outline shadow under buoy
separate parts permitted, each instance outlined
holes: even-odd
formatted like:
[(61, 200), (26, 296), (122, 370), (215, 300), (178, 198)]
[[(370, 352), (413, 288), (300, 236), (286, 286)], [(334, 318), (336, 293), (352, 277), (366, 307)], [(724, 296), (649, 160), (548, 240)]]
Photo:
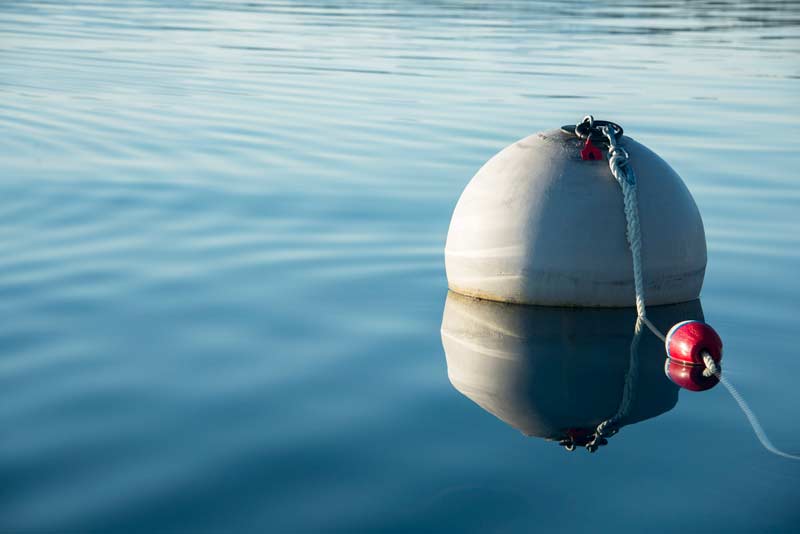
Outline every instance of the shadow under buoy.
[[(642, 335), (632, 347), (637, 316), (635, 308), (565, 308), (516, 305), (468, 297), (450, 291), (446, 300), (441, 331), (450, 382), (457, 390), (484, 409), (524, 434), (558, 442), (570, 451), (580, 445), (593, 452), (621, 428), (665, 413), (677, 404), (679, 388), (666, 377), (664, 367), (664, 345), (653, 335)], [(685, 303), (648, 308), (648, 316), (654, 324), (666, 327), (686, 318), (703, 320), (702, 308), (699, 299)]]

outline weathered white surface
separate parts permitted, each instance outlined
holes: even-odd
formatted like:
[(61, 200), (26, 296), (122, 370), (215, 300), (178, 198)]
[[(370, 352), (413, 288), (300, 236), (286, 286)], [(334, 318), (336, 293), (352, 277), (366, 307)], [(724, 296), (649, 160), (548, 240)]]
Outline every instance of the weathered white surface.
[[(615, 414), (622, 400), (636, 315), (635, 308), (601, 309), (524, 306), (482, 300), (448, 292), (441, 330), (450, 381), (457, 390), (489, 412), (527, 435), (556, 439), (564, 438), (566, 429), (594, 429), (601, 422)], [(671, 409), (678, 401), (678, 389), (664, 374), (665, 356), (662, 341), (645, 330), (640, 340), (632, 403), (628, 414), (622, 421), (623, 426), (653, 417)], [(648, 316), (663, 330), (683, 319), (704, 319), (699, 299), (681, 304), (648, 308)]]
[[(626, 228), (621, 190), (604, 161), (581, 161), (579, 154), (583, 142), (559, 129), (529, 136), (505, 148), (486, 163), (467, 185), (454, 211), (447, 238), (445, 254), (448, 286), (459, 293), (497, 301), (560, 306), (631, 306), (634, 302), (632, 262), (625, 235)], [(683, 302), (699, 297), (706, 264), (706, 244), (701, 216), (688, 189), (672, 168), (652, 151), (628, 137), (622, 137), (621, 145), (627, 150), (638, 181), (646, 297), (647, 305)]]

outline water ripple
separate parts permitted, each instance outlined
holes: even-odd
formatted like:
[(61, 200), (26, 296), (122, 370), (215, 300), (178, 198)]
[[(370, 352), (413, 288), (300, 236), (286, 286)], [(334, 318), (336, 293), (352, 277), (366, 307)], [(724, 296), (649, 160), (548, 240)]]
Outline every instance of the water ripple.
[[(0, 14), (0, 392), (0, 531), (397, 530), (514, 530), (583, 527), (602, 513), (606, 529), (681, 528), (670, 502), (689, 485), (713, 497), (725, 516), (696, 517), (698, 530), (782, 530), (796, 511), (798, 471), (771, 463), (739, 434), (741, 423), (717, 394), (684, 397), (672, 413), (631, 430), (599, 461), (565, 456), (547, 443), (533, 443), (463, 402), (449, 387), (438, 334), (445, 288), (442, 254), (450, 213), (465, 183), (491, 154), (529, 133), (577, 120), (587, 112), (617, 120), (671, 163), (686, 180), (704, 215), (710, 258), (702, 306), (726, 341), (726, 364), (777, 442), (798, 441), (789, 409), (800, 401), (792, 380), (800, 371), (791, 334), (796, 328), (800, 185), (797, 180), (800, 10), (794, 2), (475, 2), (171, 1), (139, 0), (132, 2), (2, 2)], [(727, 435), (717, 464), (681, 450), (707, 450)]]

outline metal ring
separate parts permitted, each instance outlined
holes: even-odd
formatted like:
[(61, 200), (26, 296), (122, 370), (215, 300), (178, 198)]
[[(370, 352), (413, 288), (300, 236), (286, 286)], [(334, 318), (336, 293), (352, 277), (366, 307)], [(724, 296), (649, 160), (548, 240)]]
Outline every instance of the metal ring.
[(591, 115), (587, 115), (582, 122), (578, 123), (575, 127), (575, 135), (582, 139), (591, 138), (593, 142), (596, 140), (600, 141), (605, 139), (605, 136), (602, 132), (601, 128), (605, 126), (613, 129), (615, 136), (617, 137), (621, 136), (624, 132), (623, 128), (618, 124), (610, 121), (600, 120), (595, 120)]

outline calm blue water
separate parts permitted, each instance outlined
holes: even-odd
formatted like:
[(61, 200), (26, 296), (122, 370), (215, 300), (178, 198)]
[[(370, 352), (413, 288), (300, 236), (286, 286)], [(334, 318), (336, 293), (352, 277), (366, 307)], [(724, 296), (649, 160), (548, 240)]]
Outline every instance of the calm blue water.
[(800, 5), (793, 2), (596, 2), (478, 3), (468, 2), (139, 2), (2, 2), (0, 9), (0, 532), (399, 531), (791, 531), (800, 519), (800, 465), (765, 453), (725, 389), (679, 394), (674, 408), (626, 428), (594, 455), (523, 434), (470, 401), (450, 384), (440, 331), (447, 292), (442, 252), (450, 216), (461, 190), (480, 165), (502, 147), (530, 133), (575, 122), (587, 113), (615, 121), (670, 162), (690, 187), (703, 215), (710, 252), (702, 310), (726, 342), (725, 372), (749, 400), (777, 447), (800, 452), (800, 352), (797, 347), (800, 257)]

